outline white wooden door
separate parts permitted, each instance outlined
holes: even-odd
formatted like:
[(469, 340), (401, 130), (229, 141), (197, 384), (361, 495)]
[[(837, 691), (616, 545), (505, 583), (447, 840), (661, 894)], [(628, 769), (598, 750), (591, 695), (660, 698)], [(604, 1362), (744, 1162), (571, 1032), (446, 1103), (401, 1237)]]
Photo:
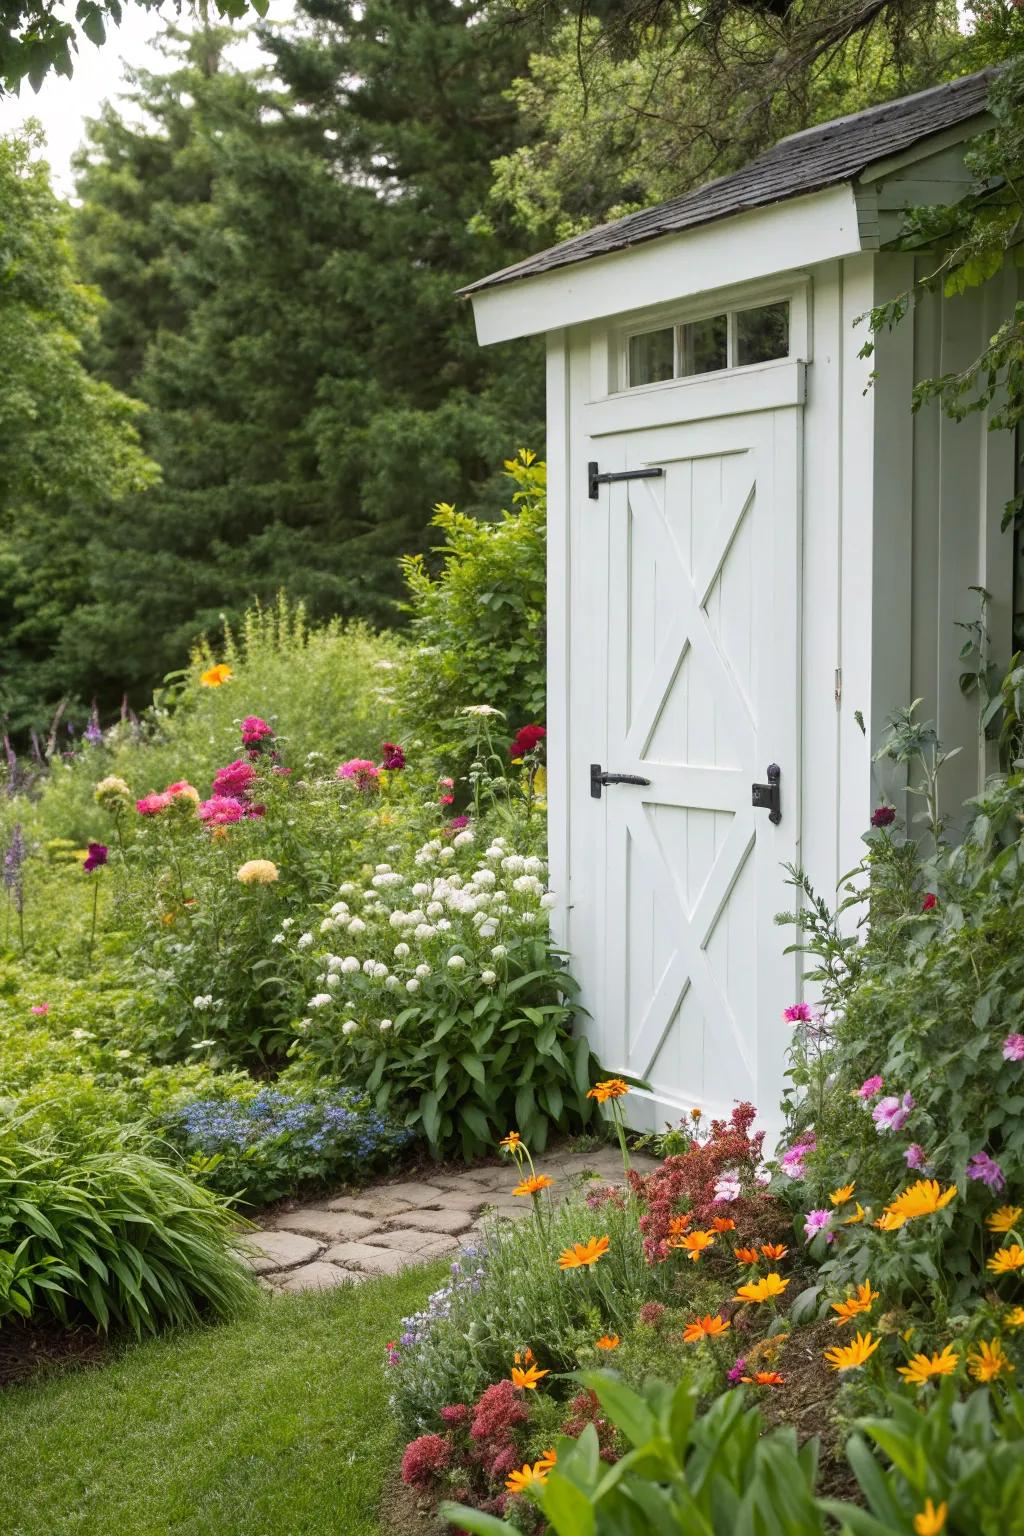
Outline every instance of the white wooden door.
[[(800, 405), (742, 410), (745, 377), (730, 377), (732, 413), (645, 427), (643, 395), (585, 407), (587, 456), (605, 473), (657, 468), (661, 476), (617, 481), (577, 504), (572, 542), (581, 600), (572, 624), (573, 669), (596, 665), (603, 675), (589, 689), (590, 715), (573, 733), (588, 761), (574, 763), (574, 907), (584, 879), (590, 887), (580, 903), (593, 926), (584, 991), (603, 1064), (648, 1080), (652, 1094), (633, 1098), (634, 1117), (657, 1125), (694, 1106), (726, 1115), (735, 1100), (752, 1099), (767, 1127), (777, 1122), (788, 1030), (780, 1014), (796, 995), (797, 961), (782, 954), (794, 934), (773, 924), (775, 914), (794, 905), (782, 865), (798, 858)], [(769, 763), (781, 767), (781, 822), (752, 805), (752, 784), (765, 782)], [(650, 779), (650, 786), (608, 785), (598, 800), (582, 785), (593, 761), (605, 771)], [(595, 606), (602, 606), (607, 638), (595, 644)], [(648, 395), (662, 418), (672, 414), (666, 395)], [(687, 410), (699, 409), (699, 386), (688, 385)], [(721, 408), (721, 380), (709, 400)]]

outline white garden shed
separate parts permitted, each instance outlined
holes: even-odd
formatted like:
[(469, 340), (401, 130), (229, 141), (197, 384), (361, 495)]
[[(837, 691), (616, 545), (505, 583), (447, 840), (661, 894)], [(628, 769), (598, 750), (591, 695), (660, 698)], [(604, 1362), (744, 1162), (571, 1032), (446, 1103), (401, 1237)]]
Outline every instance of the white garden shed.
[(633, 1124), (659, 1125), (695, 1104), (716, 1115), (750, 1097), (770, 1128), (776, 1120), (788, 1034), (781, 1010), (801, 995), (800, 963), (772, 918), (794, 904), (783, 865), (802, 864), (826, 899), (863, 852), (859, 840), (880, 790), (872, 758), (890, 712), (919, 696), (945, 741), (965, 748), (947, 773), (950, 806), (976, 791), (984, 771), (975, 704), (960, 692), (956, 621), (975, 616), (974, 584), (988, 588), (995, 653), (1009, 657), (1013, 600), (1013, 535), (999, 531), (1003, 507), (1014, 491), (1014, 444), (979, 415), (954, 425), (932, 407), (911, 415), (912, 383), (975, 358), (1017, 297), (1014, 274), (953, 301), (931, 295), (863, 361), (864, 313), (930, 269), (928, 256), (889, 251), (905, 210), (968, 191), (964, 144), (984, 127), (988, 75), (982, 73), (791, 136), (735, 174), (561, 244), (468, 287), (482, 344), (547, 334), (549, 513), (549, 790), (552, 884), (562, 898), (557, 929), (581, 982), (594, 1046), (606, 1068), (647, 1078), (653, 1091), (631, 1097)]

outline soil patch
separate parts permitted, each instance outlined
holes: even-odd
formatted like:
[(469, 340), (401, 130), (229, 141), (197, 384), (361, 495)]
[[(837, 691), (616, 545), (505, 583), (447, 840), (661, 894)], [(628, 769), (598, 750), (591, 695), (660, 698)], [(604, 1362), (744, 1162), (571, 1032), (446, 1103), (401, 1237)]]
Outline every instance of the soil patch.
[(834, 1422), (832, 1407), (839, 1383), (838, 1375), (824, 1362), (823, 1351), (837, 1343), (837, 1329), (828, 1319), (793, 1330), (781, 1353), (779, 1368), (786, 1379), (785, 1386), (765, 1395), (760, 1406), (767, 1421), (773, 1425), (794, 1425), (801, 1443), (815, 1436), (822, 1440), (817, 1493), (824, 1497), (859, 1500), (856, 1481), (843, 1454), (843, 1439)]
[(380, 1522), (382, 1531), (387, 1531), (388, 1536), (451, 1536), (452, 1527), (438, 1518), (434, 1501), (419, 1494), (401, 1480), (400, 1474), (396, 1471), (385, 1486), (381, 1504)]
[(51, 1323), (31, 1325), (7, 1322), (0, 1331), (0, 1387), (21, 1384), (47, 1371), (98, 1364), (107, 1357), (111, 1346), (108, 1340), (90, 1329), (83, 1327), (65, 1327), (55, 1321)]

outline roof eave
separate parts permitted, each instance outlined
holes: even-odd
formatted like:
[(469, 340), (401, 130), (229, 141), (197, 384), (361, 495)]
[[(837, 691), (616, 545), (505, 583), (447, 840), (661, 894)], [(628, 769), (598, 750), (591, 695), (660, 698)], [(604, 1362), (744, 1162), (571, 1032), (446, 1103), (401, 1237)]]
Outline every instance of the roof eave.
[(667, 233), (640, 244), (470, 292), (479, 342), (486, 345), (611, 317), (632, 308), (682, 300), (718, 289), (853, 254), (862, 250), (855, 193), (849, 181), (813, 193), (733, 215), (675, 233)]

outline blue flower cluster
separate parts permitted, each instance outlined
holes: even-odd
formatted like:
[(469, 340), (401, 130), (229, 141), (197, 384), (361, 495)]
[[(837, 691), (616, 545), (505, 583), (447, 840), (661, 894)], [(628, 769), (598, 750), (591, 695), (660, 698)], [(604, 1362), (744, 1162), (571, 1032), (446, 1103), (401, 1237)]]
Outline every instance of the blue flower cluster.
[(168, 1118), (168, 1131), (192, 1153), (219, 1160), (217, 1183), (229, 1183), (243, 1177), (252, 1197), (273, 1198), (305, 1180), (340, 1175), (350, 1164), (352, 1171), (382, 1154), (396, 1151), (410, 1141), (413, 1132), (384, 1118), (372, 1106), (349, 1095), (335, 1096), (314, 1092), (303, 1095), (266, 1087), (250, 1098), (206, 1098), (194, 1100)]
[(451, 1318), (455, 1301), (461, 1295), (478, 1291), (485, 1273), (486, 1245), (482, 1242), (477, 1246), (466, 1246), (458, 1259), (451, 1264), (452, 1282), (428, 1296), (426, 1309), (402, 1320), (402, 1329), (399, 1340), (401, 1347), (407, 1351), (417, 1349), (429, 1343), (434, 1327), (439, 1321)]

